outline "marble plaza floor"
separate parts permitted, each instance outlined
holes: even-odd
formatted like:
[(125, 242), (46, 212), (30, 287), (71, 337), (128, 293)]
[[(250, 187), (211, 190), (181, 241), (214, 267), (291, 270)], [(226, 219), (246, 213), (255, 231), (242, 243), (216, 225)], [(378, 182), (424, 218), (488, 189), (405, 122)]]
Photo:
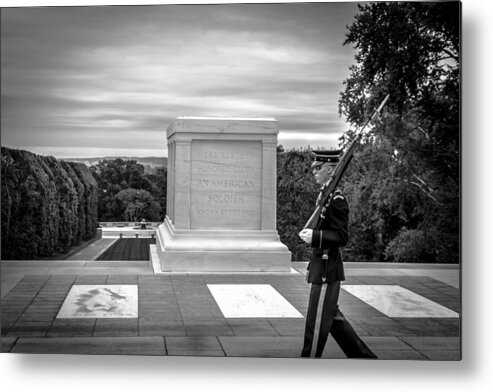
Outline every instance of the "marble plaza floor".
[[(1, 261), (1, 351), (12, 353), (46, 353), (260, 357), (299, 358), (301, 349), (309, 288), (302, 277), (307, 263), (293, 263), (292, 274), (155, 274), (152, 261), (96, 261), (98, 246), (107, 247), (112, 243), (104, 238), (69, 260)], [(461, 360), (460, 326), (460, 273), (457, 265), (346, 264), (347, 280), (343, 283), (339, 302), (341, 309), (358, 333), (381, 360)], [(324, 358), (346, 358), (336, 343), (330, 337), (324, 354)]]

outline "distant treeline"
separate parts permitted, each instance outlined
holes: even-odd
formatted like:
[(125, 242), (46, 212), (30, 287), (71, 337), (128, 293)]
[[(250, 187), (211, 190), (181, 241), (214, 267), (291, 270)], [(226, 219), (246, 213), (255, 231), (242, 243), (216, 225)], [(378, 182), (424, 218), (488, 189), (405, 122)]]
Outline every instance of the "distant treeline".
[(277, 157), (277, 228), (281, 241), (287, 245), (292, 254), (292, 261), (306, 261), (310, 259), (311, 250), (310, 246), (303, 242), (298, 235), (300, 231), (313, 212), (315, 207), (315, 202), (318, 195), (319, 186), (315, 182), (310, 170), (311, 163), (313, 159), (308, 149), (294, 149), (286, 152), (279, 145)]
[(97, 209), (98, 204), (97, 183), (90, 171), (84, 164), (59, 160), (52, 157), (41, 156), (25, 151), (1, 147), (1, 259), (27, 259), (50, 256), (68, 251), (72, 247), (94, 237), (98, 226)]
[(90, 167), (91, 172), (98, 184), (98, 215), (100, 221), (114, 222), (123, 221), (135, 222), (144, 219), (151, 221), (164, 221), (166, 210), (166, 199), (167, 167), (157, 167), (156, 174), (146, 173), (144, 165), (134, 160), (124, 160), (120, 158), (115, 159), (105, 159)]
[[(349, 223), (349, 242), (343, 250), (344, 261), (373, 262), (448, 263), (458, 263), (460, 255), (459, 191), (457, 187), (439, 187), (437, 183), (432, 184), (439, 203), (434, 203), (423, 190), (412, 183), (394, 174), (399, 169), (392, 167), (392, 150), (379, 145), (377, 149), (372, 142), (361, 146), (354, 158), (340, 185), (348, 201), (350, 210)], [(291, 252), (293, 261), (308, 261), (312, 249), (299, 238), (298, 234), (315, 209), (315, 202), (319, 189), (310, 170), (310, 166), (313, 159), (309, 149), (295, 149), (285, 152), (280, 145), (277, 156), (277, 228), (282, 242), (286, 244)]]
[[(3, 259), (27, 259), (50, 256), (68, 251), (72, 247), (95, 236), (99, 220), (116, 221), (134, 221), (144, 219), (161, 222), (166, 212), (166, 170), (162, 171), (158, 176), (145, 174), (142, 166), (134, 161), (106, 160), (88, 169), (84, 164), (58, 160), (52, 157), (42, 157), (29, 152), (2, 147), (1, 222), (1, 254)], [(350, 241), (343, 251), (346, 261), (433, 262), (444, 263), (455, 263), (459, 261), (458, 188), (440, 186), (436, 182), (430, 186), (437, 191), (432, 195), (440, 202), (431, 203), (429, 196), (424, 190), (402, 177), (392, 160), (392, 150), (381, 143), (367, 142), (360, 147), (340, 185), (350, 205)], [(311, 248), (298, 237), (298, 233), (313, 212), (319, 188), (310, 170), (312, 156), (309, 149), (284, 150), (279, 145), (277, 158), (277, 227), (281, 240), (291, 249), (293, 261), (309, 260)]]

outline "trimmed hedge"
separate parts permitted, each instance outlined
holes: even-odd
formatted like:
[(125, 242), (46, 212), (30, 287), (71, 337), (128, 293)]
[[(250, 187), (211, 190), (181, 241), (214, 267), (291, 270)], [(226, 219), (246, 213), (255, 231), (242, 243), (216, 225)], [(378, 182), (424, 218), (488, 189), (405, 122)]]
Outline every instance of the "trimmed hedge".
[(94, 237), (98, 226), (97, 211), (97, 184), (89, 169), (83, 164), (58, 160), (52, 157), (40, 156), (27, 151), (1, 147), (1, 170), (2, 179), (1, 186), (1, 255), (2, 259), (30, 259), (38, 257), (49, 257), (61, 252), (65, 252), (84, 241)]

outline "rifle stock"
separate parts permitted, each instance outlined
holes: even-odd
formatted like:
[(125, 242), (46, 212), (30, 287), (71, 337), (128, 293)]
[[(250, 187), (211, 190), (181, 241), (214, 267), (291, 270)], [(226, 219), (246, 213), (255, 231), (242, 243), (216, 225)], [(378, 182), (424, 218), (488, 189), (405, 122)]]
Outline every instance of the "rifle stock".
[(353, 156), (354, 152), (362, 137), (365, 128), (381, 110), (384, 106), (390, 96), (388, 94), (381, 103), (378, 108), (374, 110), (372, 114), (366, 121), (363, 126), (353, 139), (339, 162), (335, 168), (324, 191), (324, 194), (303, 229), (314, 229), (316, 226), (323, 206), (329, 201), (337, 187)]

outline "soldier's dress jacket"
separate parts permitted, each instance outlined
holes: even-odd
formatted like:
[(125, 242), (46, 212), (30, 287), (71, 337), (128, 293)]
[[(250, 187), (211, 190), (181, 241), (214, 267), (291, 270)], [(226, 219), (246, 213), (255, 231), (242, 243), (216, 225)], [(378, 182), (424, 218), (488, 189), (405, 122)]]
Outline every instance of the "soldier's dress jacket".
[(340, 248), (346, 245), (348, 241), (348, 221), (349, 209), (347, 201), (341, 191), (337, 189), (328, 203), (323, 206), (318, 222), (313, 231), (312, 241), (311, 245), (312, 249), (312, 256), (308, 266), (308, 275), (307, 279), (308, 283), (321, 284), (345, 280), (344, 268)]

